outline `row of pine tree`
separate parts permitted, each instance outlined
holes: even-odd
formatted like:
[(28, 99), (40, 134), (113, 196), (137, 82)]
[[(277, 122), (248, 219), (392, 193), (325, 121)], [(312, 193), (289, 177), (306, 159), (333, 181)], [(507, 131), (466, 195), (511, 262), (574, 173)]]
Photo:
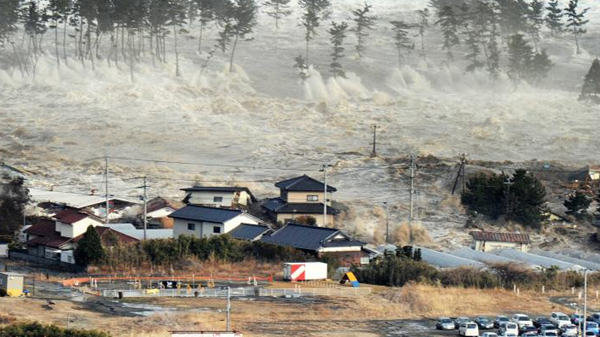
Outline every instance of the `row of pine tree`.
[[(242, 41), (247, 41), (256, 24), (259, 8), (273, 20), (274, 29), (278, 30), (282, 20), (289, 20), (293, 12), (290, 0), (266, 0), (259, 4), (256, 0), (50, 0), (42, 7), (37, 0), (1, 0), (0, 5), (0, 46), (7, 52), (11, 52), (17, 69), (24, 75), (34, 75), (38, 58), (45, 51), (41, 46), (48, 31), (53, 31), (54, 45), (57, 67), (73, 58), (94, 68), (95, 62), (102, 60), (117, 67), (122, 63), (129, 68), (132, 78), (134, 65), (148, 54), (154, 64), (167, 62), (167, 38), (172, 39), (176, 75), (180, 75), (178, 46), (182, 35), (190, 38), (192, 29), (197, 30), (199, 54), (204, 54), (203, 71), (217, 52), (229, 53), (229, 63), (232, 70), (237, 46)], [(400, 68), (406, 63), (409, 56), (416, 48), (421, 59), (428, 61), (428, 49), (443, 50), (446, 64), (454, 62), (458, 53), (463, 54), (466, 72), (485, 69), (494, 80), (503, 71), (516, 83), (523, 81), (535, 85), (545, 78), (553, 65), (548, 54), (540, 45), (544, 37), (558, 39), (572, 37), (580, 54), (580, 38), (585, 32), (587, 8), (580, 8), (578, 0), (570, 0), (562, 6), (559, 0), (494, 0), (431, 0), (428, 7), (417, 11), (412, 20), (392, 20), (385, 22), (373, 13), (373, 6), (367, 3), (349, 13), (347, 21), (331, 22), (328, 31), (332, 47), (330, 70), (334, 77), (345, 77), (344, 64), (346, 40), (351, 32), (355, 38), (354, 47), (358, 60), (367, 53), (369, 36), (377, 25), (387, 25), (390, 29)], [(301, 79), (309, 77), (308, 67), (311, 61), (311, 43), (316, 37), (323, 22), (331, 17), (331, 0), (297, 0), (301, 10), (300, 23), (304, 31), (305, 50), (294, 61)], [(437, 34), (442, 40), (441, 46), (427, 46), (425, 36)], [(208, 26), (215, 31), (215, 45), (204, 46)], [(69, 45), (75, 45), (72, 55), (66, 51)]]

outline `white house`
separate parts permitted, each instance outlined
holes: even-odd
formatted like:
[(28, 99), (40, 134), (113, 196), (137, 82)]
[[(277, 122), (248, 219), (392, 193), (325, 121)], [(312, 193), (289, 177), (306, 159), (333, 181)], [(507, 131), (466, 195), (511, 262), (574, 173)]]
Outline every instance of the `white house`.
[(527, 252), (531, 243), (530, 238), (528, 234), (514, 233), (505, 233), (481, 231), (473, 231), (470, 233), (473, 238), (472, 248), (477, 251), (488, 252), (499, 249), (511, 249), (523, 252)]
[(189, 235), (199, 237), (208, 237), (227, 233), (242, 224), (259, 224), (261, 220), (245, 212), (238, 210), (191, 205), (188, 205), (180, 209), (169, 215), (169, 217), (174, 219), (173, 232), (173, 237), (176, 238), (182, 235)]
[(181, 189), (186, 192), (186, 196), (183, 201), (187, 204), (221, 208), (242, 209), (247, 209), (256, 199), (247, 187), (217, 187), (195, 186), (193, 187)]

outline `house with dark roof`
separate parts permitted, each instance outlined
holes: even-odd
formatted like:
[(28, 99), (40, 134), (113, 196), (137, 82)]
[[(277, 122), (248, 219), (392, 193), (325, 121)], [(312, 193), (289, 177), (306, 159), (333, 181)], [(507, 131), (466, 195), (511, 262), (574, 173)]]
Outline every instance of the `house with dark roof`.
[[(25, 244), (27, 246), (28, 254), (52, 260), (56, 260), (68, 263), (75, 263), (73, 254), (78, 242), (82, 239), (85, 232), (76, 231), (77, 235), (73, 236), (64, 236), (71, 235), (72, 231), (63, 229), (66, 223), (76, 223), (82, 226), (87, 222), (75, 221), (77, 218), (74, 214), (65, 215), (64, 213), (60, 220), (56, 219), (43, 219), (26, 229), (24, 233), (27, 237)], [(139, 240), (104, 226), (89, 224), (94, 227), (104, 245), (109, 246), (113, 245), (115, 239), (122, 244), (127, 244), (137, 242)]]
[(254, 241), (260, 240), (263, 236), (272, 232), (269, 226), (263, 225), (258, 225), (242, 224), (237, 227), (228, 233), (232, 237), (239, 240)]
[(232, 187), (234, 186), (224, 187), (195, 186), (182, 189), (187, 194), (183, 200), (184, 204), (222, 208), (239, 209), (247, 209), (252, 203), (256, 202), (256, 198), (247, 187)]
[(199, 238), (228, 233), (242, 224), (258, 225), (261, 220), (241, 210), (230, 209), (191, 205), (186, 206), (170, 214), (169, 217), (174, 219), (173, 230), (173, 237), (176, 238), (182, 235), (187, 235), (199, 237)]
[[(306, 175), (282, 181), (275, 184), (280, 190), (280, 197), (266, 200), (261, 206), (274, 221), (284, 223), (293, 222), (300, 217), (311, 217), (315, 219), (318, 226), (324, 225), (324, 214), (326, 210), (326, 224), (333, 224), (334, 216), (340, 212), (331, 206), (331, 200), (330, 195), (337, 191), (334, 187), (327, 185), (327, 200), (325, 200), (325, 184), (317, 180)], [(327, 206), (325, 211), (325, 203)]]
[(527, 252), (531, 243), (530, 235), (526, 234), (503, 232), (473, 231), (469, 233), (473, 238), (472, 248), (477, 251), (488, 252), (499, 249), (511, 249), (523, 252)]
[(360, 241), (355, 240), (341, 230), (333, 228), (319, 227), (292, 223), (288, 223), (284, 227), (269, 235), (263, 235), (261, 241), (275, 245), (284, 246), (295, 248), (320, 257), (327, 255), (336, 257), (341, 262), (346, 265), (357, 264), (368, 264), (369, 260), (370, 252), (364, 249), (365, 243)]
[(147, 222), (148, 228), (158, 228), (169, 229), (173, 228), (173, 220), (167, 216), (169, 215), (183, 206), (184, 205), (180, 202), (158, 196), (148, 201), (146, 213), (147, 217)]

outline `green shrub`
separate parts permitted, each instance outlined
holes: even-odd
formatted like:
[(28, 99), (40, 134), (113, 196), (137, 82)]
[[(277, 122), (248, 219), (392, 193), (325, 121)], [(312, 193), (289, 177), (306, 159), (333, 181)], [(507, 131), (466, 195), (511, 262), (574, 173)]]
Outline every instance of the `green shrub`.
[(0, 328), (0, 337), (36, 337), (40, 336), (49, 337), (111, 337), (107, 333), (90, 330), (65, 329), (52, 325), (44, 325), (36, 322), (34, 323), (21, 323), (13, 324)]
[(0, 288), (0, 297), (6, 297), (8, 294), (6, 290), (7, 289)]

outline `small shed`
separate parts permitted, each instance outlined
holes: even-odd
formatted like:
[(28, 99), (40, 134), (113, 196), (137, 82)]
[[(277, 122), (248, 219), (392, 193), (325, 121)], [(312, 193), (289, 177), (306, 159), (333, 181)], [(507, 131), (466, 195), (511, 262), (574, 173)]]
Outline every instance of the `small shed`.
[(479, 231), (473, 231), (470, 233), (473, 238), (473, 249), (477, 251), (486, 252), (499, 249), (512, 249), (523, 252), (527, 252), (531, 243), (530, 238), (528, 234), (495, 232)]
[(24, 285), (24, 275), (8, 272), (0, 272), (0, 289), (5, 290), (8, 296), (17, 297), (23, 295)]

